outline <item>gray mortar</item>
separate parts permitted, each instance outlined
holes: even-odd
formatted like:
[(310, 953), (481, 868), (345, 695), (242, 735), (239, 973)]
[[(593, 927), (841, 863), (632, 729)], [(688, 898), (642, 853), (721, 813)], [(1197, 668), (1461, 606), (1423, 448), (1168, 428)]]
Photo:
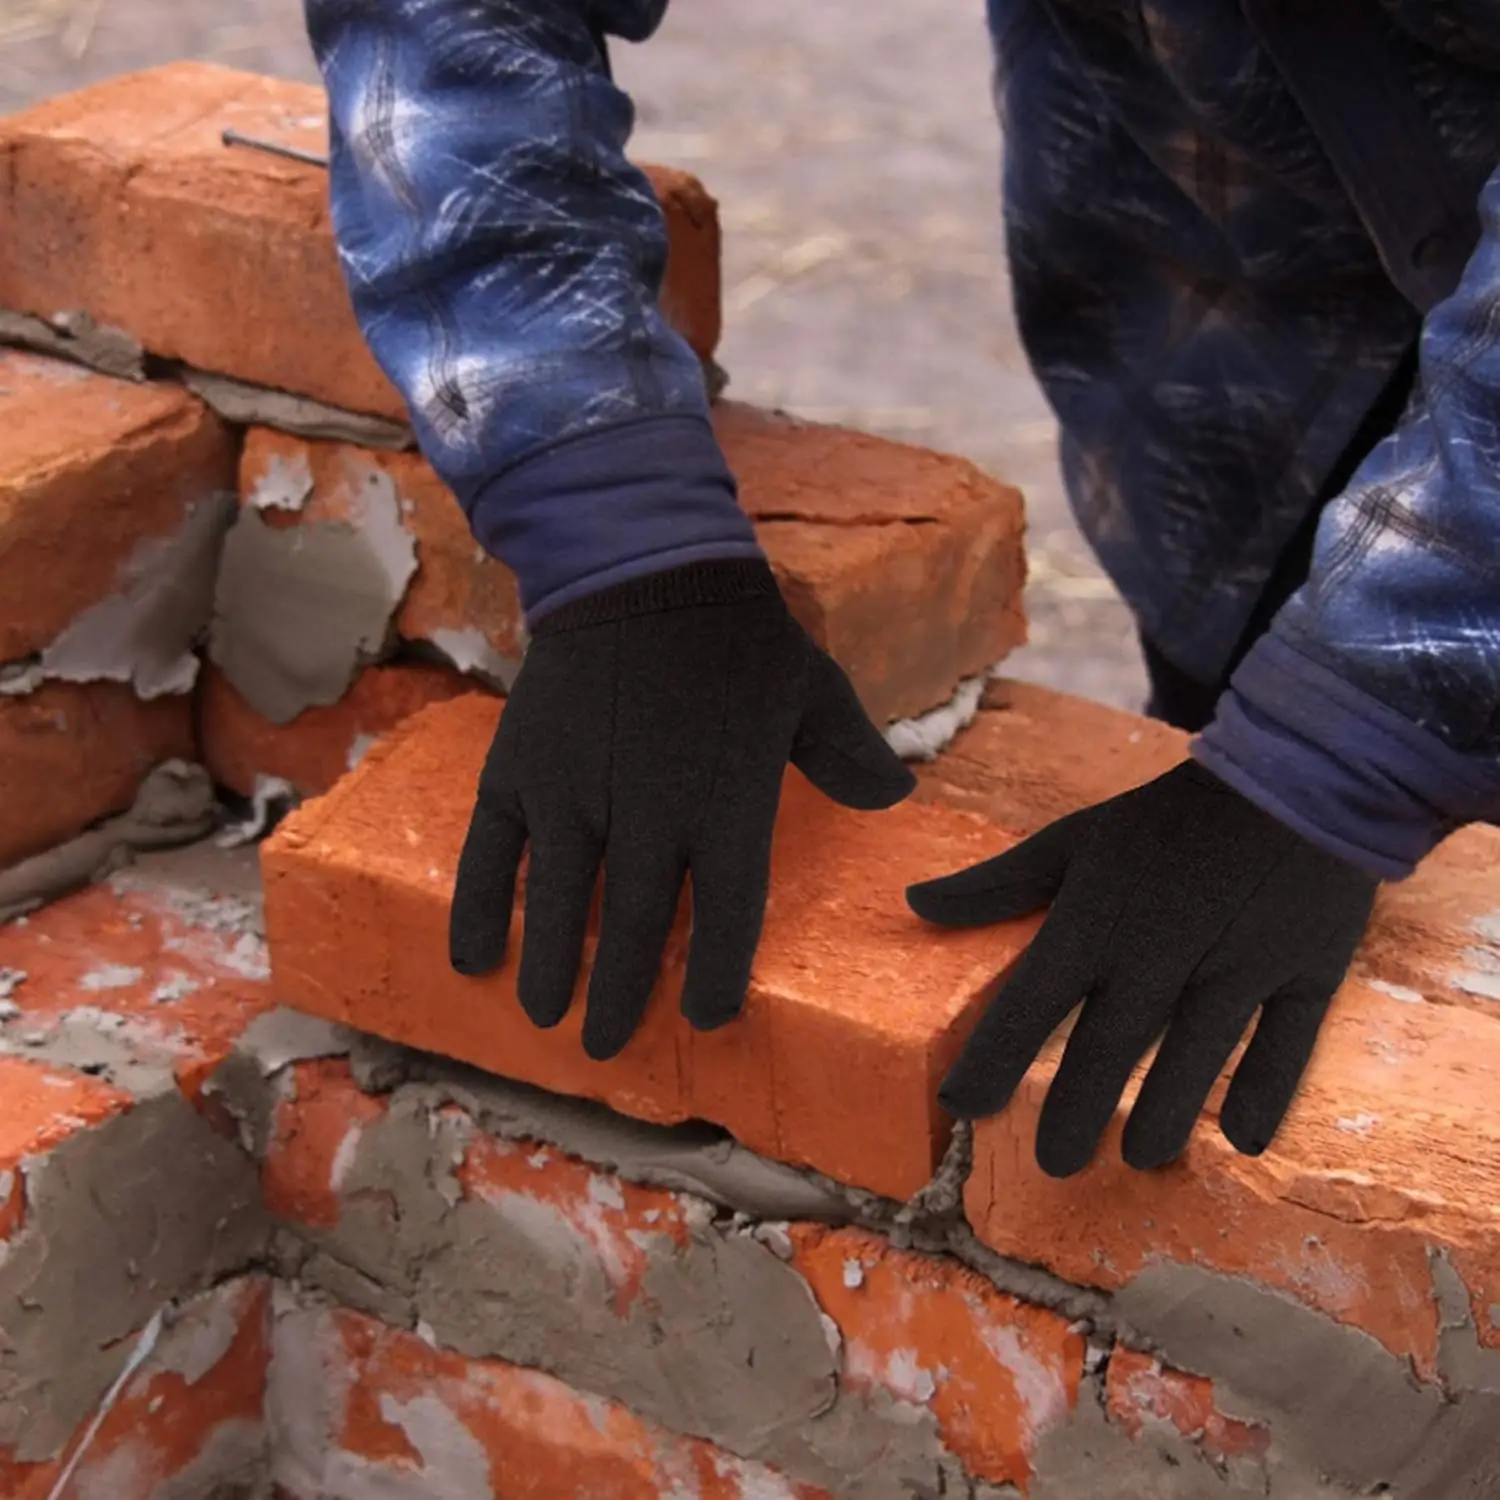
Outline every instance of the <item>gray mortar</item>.
[[(828, 1409), (810, 1415), (808, 1391), (779, 1378), (763, 1392), (732, 1339), (702, 1348), (687, 1392), (652, 1366), (667, 1336), (660, 1316), (619, 1322), (601, 1285), (585, 1284), (590, 1252), (564, 1220), (538, 1204), (507, 1210), (459, 1199), (451, 1175), (473, 1126), (504, 1140), (544, 1142), (627, 1180), (700, 1199), (690, 1251), (653, 1260), (643, 1304), (697, 1307), (702, 1323), (735, 1328), (742, 1319), (803, 1339), (802, 1373), (823, 1371), (802, 1305), (770, 1266), (803, 1285), (785, 1261), (785, 1220), (852, 1224), (886, 1233), (900, 1246), (959, 1259), (1008, 1293), (1076, 1319), (1098, 1335), (1161, 1351), (1171, 1364), (1215, 1378), (1225, 1412), (1270, 1423), (1279, 1443), (1268, 1471), (1252, 1464), (1230, 1472), (1179, 1441), (1117, 1447), (1131, 1462), (1105, 1465), (1115, 1490), (1068, 1490), (1088, 1469), (1081, 1456), (1064, 1463), (1073, 1424), (1047, 1443), (1043, 1497), (1266, 1494), (1312, 1500), (1388, 1481), (1402, 1500), (1468, 1500), (1500, 1493), (1500, 1401), (1493, 1392), (1497, 1356), (1478, 1349), (1462, 1284), (1448, 1266), (1444, 1367), (1453, 1385), (1473, 1388), (1460, 1402), (1418, 1385), (1374, 1339), (1252, 1284), (1177, 1265), (1154, 1265), (1113, 1299), (997, 1255), (981, 1244), (961, 1218), (959, 1196), (970, 1163), (963, 1131), (930, 1186), (909, 1205), (896, 1204), (756, 1156), (705, 1124), (663, 1128), (624, 1119), (597, 1105), (546, 1093), (356, 1036), (350, 1058), (364, 1084), (394, 1089), (391, 1116), (368, 1131), (346, 1184), (343, 1220), (299, 1265), (304, 1283), (398, 1326), (424, 1325), (461, 1352), (546, 1367), (571, 1384), (623, 1401), (665, 1427), (693, 1432), (813, 1483), (836, 1483), (839, 1494), (883, 1494), (861, 1444), (902, 1433), (900, 1493), (970, 1493), (934, 1476), (950, 1461), (920, 1408), (878, 1411), (840, 1391)], [(723, 1254), (731, 1240), (760, 1251), (753, 1315)], [(1189, 1452), (1206, 1488), (1152, 1489), (1166, 1471), (1176, 1480)], [(705, 1392), (733, 1392), (736, 1417), (728, 1422), (700, 1406)], [(1085, 1424), (1077, 1431), (1078, 1455), (1117, 1441)], [(474, 1122), (436, 1115), (447, 1103), (459, 1105)]]
[(1403, 1500), (1493, 1500), (1500, 1491), (1500, 1396), (1482, 1389), (1454, 1402), (1431, 1385), (1419, 1385), (1407, 1368), (1364, 1331), (1342, 1325), (1280, 1294), (1249, 1281), (1182, 1264), (1160, 1262), (1147, 1267), (1114, 1299), (1122, 1314), (1154, 1341), (1171, 1365), (1213, 1378), (1224, 1412), (1269, 1422), (1288, 1455), (1331, 1477), (1356, 1486), (1388, 1485)]
[(401, 1328), (423, 1327), (441, 1347), (545, 1370), (577, 1389), (623, 1403), (648, 1420), (859, 1500), (905, 1500), (914, 1494), (965, 1495), (972, 1491), (959, 1463), (944, 1449), (931, 1412), (881, 1393), (866, 1395), (839, 1388), (839, 1361), (820, 1310), (803, 1278), (754, 1236), (718, 1222), (712, 1205), (686, 1198), (689, 1244), (681, 1249), (665, 1234), (643, 1246), (649, 1260), (639, 1294), (623, 1318), (612, 1311), (612, 1288), (594, 1246), (561, 1212), (520, 1194), (496, 1202), (462, 1197), (453, 1175), (476, 1124), (467, 1118), (438, 1112), (448, 1093), (407, 1084), (393, 1097), (388, 1115), (366, 1128), (343, 1186), (341, 1221), (337, 1229), (304, 1231), (316, 1251), (300, 1265), (300, 1283)]
[(107, 375), (135, 382), (146, 380), (146, 355), (142, 346), (129, 333), (115, 327), (98, 325), (88, 313), (78, 310), (59, 313), (49, 320), (0, 308), (0, 345), (9, 345), (68, 360)]
[(119, 1015), (87, 1005), (52, 1016), (37, 1018), (22, 1013), (18, 1018), (0, 1024), (0, 1055), (27, 1057), (60, 1068), (69, 1068), (98, 1076), (139, 1098), (150, 1097), (173, 1085), (175, 1053), (152, 1036), (150, 1029)]
[(1168, 1423), (1147, 1419), (1138, 1438), (1132, 1438), (1105, 1419), (1098, 1383), (1086, 1384), (1074, 1419), (1044, 1435), (1033, 1458), (1037, 1476), (1027, 1500), (1253, 1500), (1350, 1500), (1348, 1488), (1319, 1481), (1272, 1458), (1269, 1467), (1246, 1461), (1219, 1462), (1182, 1436)]
[(1469, 1292), (1444, 1251), (1431, 1254), (1430, 1260), (1441, 1320), (1439, 1359), (1439, 1370), (1449, 1391), (1476, 1391), (1500, 1396), (1500, 1349), (1485, 1348), (1479, 1343)]
[(373, 416), (350, 412), (301, 396), (182, 366), (176, 373), (181, 382), (227, 422), (239, 426), (265, 426), (308, 438), (344, 442), (364, 447), (400, 451), (416, 448), (415, 438), (410, 426)]
[(52, 1459), (96, 1407), (130, 1355), (132, 1338), (157, 1310), (243, 1269), (263, 1252), (268, 1230), (252, 1160), (216, 1133), (169, 1080), (162, 1092), (22, 1163), (28, 1213), (0, 1261), (0, 1443), (24, 1463)]
[(337, 703), (362, 667), (386, 654), (394, 642), (392, 619), (417, 568), (415, 540), (402, 524), (399, 500), (390, 477), (373, 468), (368, 473), (356, 521), (309, 522), (293, 527), (269, 527), (255, 506), (243, 506), (225, 541), (218, 576), (209, 654), (251, 706), (272, 723), (287, 724), (307, 707)]
[(112, 681), (130, 684), (143, 700), (191, 691), (201, 665), (194, 649), (210, 620), (219, 552), (237, 506), (233, 495), (215, 493), (190, 507), (180, 528), (171, 535), (139, 543), (122, 570), (119, 591), (84, 610), (23, 670), (10, 674), (0, 691), (11, 694), (27, 693), (48, 680), (81, 683)]
[(0, 871), (0, 922), (31, 911), (51, 900), (107, 876), (129, 863), (138, 853), (183, 844), (202, 838), (212, 827), (216, 816), (212, 783), (206, 771), (196, 765), (176, 760), (161, 763), (143, 780), (131, 809), (50, 850)]

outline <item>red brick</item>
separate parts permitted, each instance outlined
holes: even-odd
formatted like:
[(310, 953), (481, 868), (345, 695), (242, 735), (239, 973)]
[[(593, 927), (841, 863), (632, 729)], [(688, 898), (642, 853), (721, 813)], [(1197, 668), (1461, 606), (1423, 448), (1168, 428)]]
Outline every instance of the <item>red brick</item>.
[(773, 857), (772, 894), (746, 1012), (736, 1024), (705, 1036), (694, 1033), (676, 1011), (687, 945), (681, 922), (669, 943), (663, 973), (642, 1030), (618, 1059), (591, 1063), (580, 1049), (581, 1005), (554, 1031), (535, 1030), (514, 1000), (515, 961), (483, 980), (461, 979), (447, 966), (447, 905), (477, 776), (502, 705), (477, 695), (423, 710), (326, 795), (293, 814), (261, 850), (276, 996), (289, 1005), (564, 1093), (601, 1099), (625, 1113), (660, 1122), (709, 1118), (755, 1149), (900, 1198), (922, 1186), (946, 1143), (948, 1123), (935, 1104), (937, 1086), (995, 980), (1014, 957), (1028, 926), (934, 935), (905, 910), (904, 884), (991, 853), (1005, 838), (976, 818), (906, 805), (880, 814), (856, 814), (834, 806), (789, 772)]
[(1083, 1375), (1084, 1338), (1057, 1315), (1000, 1293), (993, 1284), (951, 1260), (894, 1250), (884, 1238), (858, 1231), (792, 1226), (793, 1264), (807, 1280), (822, 1310), (841, 1331), (844, 1387), (876, 1391), (933, 1414), (946, 1447), (979, 1479), (1026, 1488), (1033, 1476), (1032, 1459), (1039, 1439), (1066, 1421), (1076, 1407)]
[(475, 682), (450, 669), (424, 665), (387, 665), (368, 668), (357, 676), (344, 698), (332, 706), (307, 708), (287, 725), (275, 725), (252, 709), (219, 669), (206, 663), (199, 681), (196, 707), (200, 758), (218, 783), (246, 796), (252, 792), (258, 775), (282, 777), (306, 796), (323, 793), (348, 771), (368, 746), (423, 706), (477, 690)]
[(715, 425), (729, 463), (739, 482), (741, 503), (755, 524), (792, 610), (814, 638), (845, 667), (876, 722), (920, 714), (946, 700), (962, 678), (981, 672), (1022, 643), (1026, 632), (1019, 602), (1025, 574), (1022, 501), (1019, 492), (987, 476), (965, 460), (844, 428), (802, 422), (730, 402), (715, 408)]
[(0, 1055), (0, 1245), (11, 1238), (25, 1223), (26, 1197), (21, 1165), (27, 1160), (43, 1155), (71, 1136), (117, 1114), (132, 1104), (130, 1095), (106, 1083), (66, 1068), (57, 1068), (25, 1059)]
[(1057, 1062), (1055, 1049), (1033, 1069), (1006, 1112), (976, 1128), (975, 1168), (965, 1196), (968, 1215), (980, 1237), (995, 1249), (1081, 1283), (1118, 1289), (1154, 1260), (1174, 1260), (1253, 1279), (1371, 1335), (1430, 1377), (1435, 1368), (1439, 1321), (1429, 1264), (1430, 1249), (1447, 1248), (1469, 1288), (1482, 1341), (1500, 1346), (1488, 1309), (1500, 1302), (1500, 1241), (1491, 1207), (1500, 1193), (1500, 1128), (1492, 1104), (1500, 1079), (1500, 1030), (1492, 1019), (1461, 1007), (1408, 1004), (1351, 982), (1336, 1003), (1298, 1100), (1268, 1154), (1255, 1160), (1236, 1155), (1215, 1126), (1222, 1083), (1184, 1158), (1166, 1170), (1140, 1175), (1120, 1163), (1122, 1105), (1091, 1168), (1062, 1183), (1044, 1176), (1034, 1164), (1033, 1145), (1042, 1099)]
[(340, 1180), (365, 1128), (385, 1115), (385, 1100), (364, 1093), (355, 1086), (347, 1060), (332, 1059), (299, 1063), (291, 1070), (289, 1087), (278, 1101), (262, 1181), (265, 1203), (273, 1214), (314, 1229), (338, 1225)]
[[(435, 1495), (462, 1482), (455, 1474), (430, 1470), (402, 1423), (407, 1411), (438, 1412), (467, 1439), (451, 1452), (481, 1454), (489, 1493), (519, 1497), (606, 1497), (610, 1500), (656, 1500), (663, 1495), (693, 1495), (699, 1500), (832, 1500), (823, 1490), (790, 1481), (761, 1464), (741, 1460), (708, 1444), (652, 1427), (624, 1407), (576, 1391), (549, 1376), (496, 1361), (469, 1359), (430, 1347), (418, 1337), (340, 1308), (315, 1314), (332, 1392), (342, 1394), (321, 1437), (337, 1468), (347, 1466), (398, 1486), (422, 1479)], [(314, 1495), (290, 1488), (295, 1500), (315, 1500)]]
[(250, 926), (244, 898), (218, 887), (206, 875), (181, 886), (135, 879), (119, 893), (107, 883), (75, 893), (29, 916), (24, 924), (0, 925), (0, 966), (26, 975), (11, 997), (20, 1013), (11, 1028), (44, 1033), (66, 1015), (82, 1011), (105, 1018), (113, 1036), (170, 1058), (179, 1085), (192, 1099), (252, 1020), (273, 1006), (263, 943)]
[[(1024, 572), (1021, 497), (961, 460), (839, 428), (804, 424), (732, 404), (716, 408), (716, 430), (793, 612), (819, 643), (843, 664), (871, 714), (879, 722), (924, 712), (947, 699), (959, 682), (1001, 658), (1025, 636), (1019, 601)], [(516, 661), (524, 649), (522, 611), (514, 576), (478, 548), (457, 503), (422, 458), (253, 430), (246, 441), (240, 476), (241, 503), (252, 504), (290, 470), (312, 482), (307, 500), (295, 514), (264, 506), (260, 512), (273, 526), (346, 521), (355, 513), (372, 470), (392, 481), (417, 548), (419, 568), (397, 612), (396, 628), (405, 639), (434, 641), (444, 632), (478, 631), (501, 657)]]
[(174, 535), (194, 505), (233, 486), (236, 440), (196, 399), (175, 387), (131, 384), (30, 354), (0, 349), (0, 592), (5, 606), (0, 621), (0, 664), (39, 652), (82, 612), (120, 589), (127, 564), (143, 542)]
[(0, 696), (0, 868), (64, 841), (99, 819), (129, 807), (147, 773), (163, 760), (194, 755), (190, 699), (180, 695), (142, 703), (128, 686), (110, 682), (82, 684), (50, 682), (24, 696)]
[(1216, 1405), (1212, 1381), (1164, 1367), (1153, 1357), (1120, 1346), (1111, 1355), (1106, 1377), (1106, 1409), (1110, 1418), (1133, 1438), (1152, 1426), (1166, 1426), (1199, 1445), (1205, 1452), (1218, 1459), (1262, 1459), (1270, 1448), (1270, 1432), (1265, 1426), (1225, 1416)]
[[(1500, 1348), (1489, 1307), (1500, 1302), (1500, 1240), (1489, 1207), (1500, 1193), (1500, 1131), (1491, 1102), (1500, 1083), (1500, 1033), (1493, 1007), (1458, 987), (1463, 963), (1479, 970), (1494, 950), (1481, 925), (1495, 907), (1500, 833), (1475, 827), (1455, 835), (1408, 881), (1383, 891), (1369, 935), (1327, 1023), (1301, 1096), (1268, 1154), (1253, 1160), (1235, 1155), (1215, 1124), (1222, 1080), (1184, 1160), (1164, 1171), (1141, 1175), (1119, 1162), (1123, 1105), (1091, 1169), (1060, 1183), (1042, 1176), (1032, 1156), (1039, 1110), (1061, 1048), (1055, 1040), (1004, 1114), (979, 1126), (966, 1206), (977, 1232), (996, 1249), (1084, 1284), (1120, 1288), (1153, 1259), (1171, 1259), (1255, 1278), (1372, 1335), (1431, 1374), (1439, 1329), (1427, 1253), (1445, 1247), (1471, 1290), (1482, 1340)], [(1005, 683), (976, 721), (923, 777), (921, 796), (1026, 831), (1156, 776), (1186, 754), (1186, 737), (1135, 717), (1035, 688)]]
[[(0, 175), (8, 185), (0, 206), (0, 305), (40, 315), (76, 307), (134, 334), (153, 354), (352, 409), (400, 419), (404, 406), (361, 343), (334, 250), (323, 169), (220, 143), (224, 128), (318, 152), (326, 149), (326, 104), (320, 88), (199, 63), (182, 62), (116, 78), (38, 105), (0, 121)], [(711, 354), (719, 327), (717, 221), (712, 198), (684, 173), (647, 169), (666, 211), (670, 250), (663, 304), (703, 358)]]
[[(270, 1351), (268, 1283), (254, 1276), (226, 1284), (187, 1305), (183, 1334), (191, 1340), (193, 1317), (232, 1320), (234, 1330), (227, 1347), (208, 1369), (188, 1376), (170, 1367), (173, 1336), (169, 1331), (159, 1347), (169, 1358), (150, 1360), (126, 1384), (85, 1451), (66, 1491), (66, 1496), (107, 1495), (113, 1500), (150, 1500), (204, 1461), (212, 1464), (215, 1442), (226, 1439), (241, 1454), (260, 1427)], [(20, 1464), (0, 1453), (0, 1492), (9, 1500), (50, 1500), (69, 1455), (45, 1464)], [(67, 1453), (86, 1436), (81, 1429)]]

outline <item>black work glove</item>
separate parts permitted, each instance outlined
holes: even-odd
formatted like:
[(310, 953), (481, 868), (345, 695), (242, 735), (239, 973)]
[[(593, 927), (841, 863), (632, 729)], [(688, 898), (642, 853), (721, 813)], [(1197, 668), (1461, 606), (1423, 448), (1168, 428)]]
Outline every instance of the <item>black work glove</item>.
[(559, 608), (539, 621), (481, 775), (476, 806), (459, 865), (450, 918), (450, 961), (459, 972), (477, 976), (502, 964), (522, 850), (530, 844), (519, 990), (521, 1004), (535, 1025), (554, 1027), (569, 1009), (601, 861), (605, 876), (600, 937), (588, 992), (582, 1044), (590, 1058), (607, 1059), (623, 1049), (642, 1019), (688, 872), (692, 878), (692, 932), (682, 1010), (693, 1027), (709, 1030), (734, 1019), (742, 1007), (763, 920), (774, 822), (788, 760), (828, 796), (850, 808), (886, 808), (908, 796), (916, 781), (869, 720), (843, 671), (792, 619), (768, 565), (753, 560), (694, 564), (623, 584)]
[(1001, 1111), (1049, 1037), (1080, 1001), (1084, 1004), (1041, 1112), (1036, 1148), (1039, 1166), (1057, 1178), (1087, 1166), (1135, 1067), (1158, 1037), (1163, 1040), (1127, 1122), (1122, 1149), (1126, 1163), (1141, 1170), (1165, 1164), (1183, 1151), (1207, 1095), (1259, 1009), (1260, 1021), (1231, 1082), (1219, 1124), (1238, 1151), (1256, 1156), (1270, 1144), (1296, 1092), (1327, 1009), (1367, 925), (1378, 880), (1319, 849), (1190, 760), (1145, 786), (1062, 818), (999, 857), (953, 875), (909, 888), (908, 901), (919, 916), (944, 926), (967, 927), (1017, 918), (1051, 906), (1039, 933), (984, 1016), (941, 1089), (940, 1102), (959, 1118), (976, 1119)]

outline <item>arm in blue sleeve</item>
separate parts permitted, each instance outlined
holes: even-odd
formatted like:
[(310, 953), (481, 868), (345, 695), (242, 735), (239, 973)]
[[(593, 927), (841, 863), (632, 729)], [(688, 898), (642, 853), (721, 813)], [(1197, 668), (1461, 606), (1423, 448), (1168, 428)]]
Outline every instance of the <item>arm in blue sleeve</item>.
[(1481, 239), (1455, 293), (1432, 308), (1423, 325), (1419, 388), (1398, 429), (1375, 449), (1321, 519), (1311, 576), (1244, 660), (1194, 752), (1207, 766), (1256, 802), (1331, 850), (1384, 877), (1402, 877), (1451, 830), (1468, 822), (1500, 820), (1500, 171), (1480, 196)]
[(665, 219), (645, 177), (624, 156), (634, 117), (630, 99), (609, 79), (603, 33), (643, 40), (658, 24), (667, 0), (305, 0), (308, 30), (329, 95), (331, 212), (341, 261), (360, 327), (376, 359), (407, 403), (421, 449), (465, 509), (478, 542), (516, 572), (529, 616), (625, 579), (706, 558), (761, 556), (710, 425), (700, 362), (660, 313), (658, 297), (666, 259)]

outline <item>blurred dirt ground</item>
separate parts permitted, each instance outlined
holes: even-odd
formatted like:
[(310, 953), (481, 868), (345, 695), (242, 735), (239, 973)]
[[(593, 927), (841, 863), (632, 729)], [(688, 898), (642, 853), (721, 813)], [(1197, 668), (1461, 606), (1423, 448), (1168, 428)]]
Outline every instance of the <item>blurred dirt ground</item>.
[[(635, 154), (692, 169), (720, 199), (725, 229), (727, 327), (722, 356), (734, 396), (962, 453), (1024, 488), (1031, 513), (1030, 646), (1011, 662), (1015, 674), (1134, 709), (1145, 693), (1130, 618), (1071, 525), (1056, 472), (1054, 427), (1021, 353), (1009, 308), (999, 208), (1000, 141), (991, 106), (988, 45), (980, 0), (953, 5), (924, 0), (676, 0), (660, 33), (643, 47), (617, 45), (614, 68), (638, 106)], [(241, 0), (233, 7), (178, 0), (0, 0), (0, 114), (118, 72), (187, 56), (317, 82), (304, 34), (300, 0)]]

